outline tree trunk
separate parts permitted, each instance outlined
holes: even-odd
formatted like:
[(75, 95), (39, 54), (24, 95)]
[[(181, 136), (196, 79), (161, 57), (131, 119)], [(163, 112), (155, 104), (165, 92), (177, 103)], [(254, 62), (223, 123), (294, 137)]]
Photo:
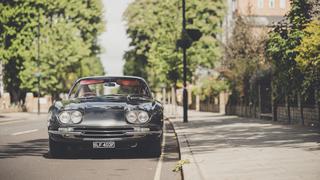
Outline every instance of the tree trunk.
[(315, 107), (317, 111), (317, 116), (319, 124), (320, 124), (320, 101), (319, 90), (317, 89), (315, 89), (315, 95), (314, 93), (315, 99), (315, 103), (316, 101)]
[(289, 99), (289, 95), (286, 95), (285, 97), (285, 101), (287, 102), (285, 102), (287, 110), (288, 122), (288, 124), (291, 124), (291, 117), (290, 106)]
[(298, 106), (300, 111), (300, 115), (301, 125), (304, 125), (304, 119), (303, 108), (303, 104), (302, 106), (303, 102), (302, 103), (303, 100), (301, 96), (301, 94), (299, 91), (298, 96)]
[(10, 95), (11, 98), (10, 99), (12, 104), (18, 104), (20, 99), (20, 90), (11, 90)]
[(262, 85), (258, 84), (258, 118), (261, 119), (261, 105), (262, 107), (261, 102), (261, 86)]
[(277, 114), (278, 105), (277, 98), (275, 92), (274, 86), (272, 82), (271, 85), (271, 94), (272, 92), (271, 96), (272, 112), (273, 121), (278, 121)]

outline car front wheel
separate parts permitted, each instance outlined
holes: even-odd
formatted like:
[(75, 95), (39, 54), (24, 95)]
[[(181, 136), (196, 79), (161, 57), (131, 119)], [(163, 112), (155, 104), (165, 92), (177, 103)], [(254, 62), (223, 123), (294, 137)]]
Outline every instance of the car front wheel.
[(159, 157), (161, 155), (162, 145), (161, 147), (162, 142), (162, 138), (159, 138), (145, 142), (141, 143), (139, 148), (140, 152), (148, 153), (147, 154), (148, 156), (155, 157)]

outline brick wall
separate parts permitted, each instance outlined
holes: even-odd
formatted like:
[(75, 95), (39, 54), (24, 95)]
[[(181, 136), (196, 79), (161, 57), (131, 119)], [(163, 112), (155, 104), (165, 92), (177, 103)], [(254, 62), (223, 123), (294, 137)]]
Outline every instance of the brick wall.
[(10, 98), (10, 94), (8, 93), (4, 93), (0, 98), (0, 112), (14, 112), (19, 110), (18, 106), (12, 105), (11, 106)]
[[(33, 96), (33, 94), (31, 93), (27, 93), (26, 98), (25, 105), (27, 112), (37, 112), (38, 110), (38, 98)], [(46, 96), (40, 98), (40, 112), (44, 112), (44, 113), (48, 112), (49, 107), (52, 105), (52, 100), (51, 96), (46, 95)]]
[[(4, 93), (0, 98), (0, 112), (4, 113), (5, 112), (20, 112), (24, 111), (29, 112), (37, 112), (38, 110), (38, 99), (37, 97), (33, 97), (33, 94), (31, 93), (27, 93), (24, 105), (20, 104), (14, 105), (16, 104), (11, 104), (10, 99), (10, 94), (8, 93)], [(52, 105), (52, 100), (51, 96), (47, 96), (49, 95), (40, 98), (40, 112), (44, 112), (44, 113), (48, 112), (49, 107)]]

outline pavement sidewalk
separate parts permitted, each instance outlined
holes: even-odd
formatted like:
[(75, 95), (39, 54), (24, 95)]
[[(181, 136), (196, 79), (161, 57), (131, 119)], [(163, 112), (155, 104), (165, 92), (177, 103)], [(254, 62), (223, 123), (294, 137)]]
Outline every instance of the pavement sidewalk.
[(183, 123), (181, 117), (175, 118), (170, 118), (175, 128), (179, 141), (181, 156), (181, 160), (187, 160), (191, 162), (183, 165), (183, 174), (185, 180), (221, 180), (226, 179), (231, 180), (235, 179), (252, 180), (262, 179), (271, 180), (278, 179), (289, 180), (293, 179), (316, 180), (320, 180), (320, 130), (280, 124), (262, 120), (244, 118), (240, 118), (236, 116), (226, 116), (214, 113), (189, 111), (189, 123)]

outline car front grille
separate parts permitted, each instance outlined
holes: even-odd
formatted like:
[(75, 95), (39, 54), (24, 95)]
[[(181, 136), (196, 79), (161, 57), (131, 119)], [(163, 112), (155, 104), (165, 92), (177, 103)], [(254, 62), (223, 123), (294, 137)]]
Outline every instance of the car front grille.
[(131, 135), (126, 134), (126, 132), (132, 132), (135, 130), (132, 128), (74, 128), (74, 132), (81, 132), (81, 135), (76, 135), (76, 137), (85, 138), (104, 138), (102, 139), (109, 138), (119, 138), (128, 137), (132, 137), (133, 135), (129, 134)]

